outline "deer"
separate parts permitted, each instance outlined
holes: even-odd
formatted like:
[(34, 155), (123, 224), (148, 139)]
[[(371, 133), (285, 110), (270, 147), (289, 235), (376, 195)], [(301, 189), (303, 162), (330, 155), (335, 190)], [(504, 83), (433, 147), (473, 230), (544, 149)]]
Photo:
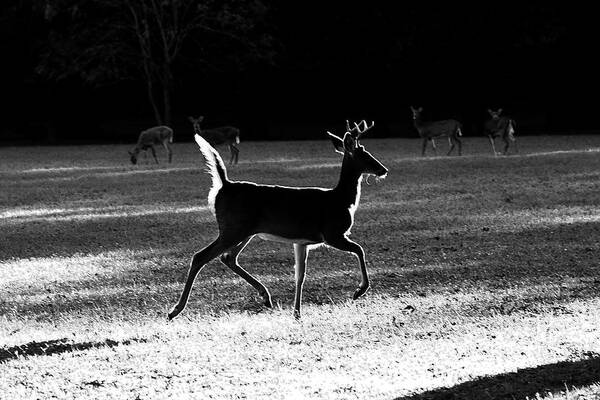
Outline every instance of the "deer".
[(238, 163), (239, 150), (236, 145), (240, 143), (240, 133), (239, 129), (231, 126), (220, 127), (202, 130), (199, 124), (203, 121), (204, 117), (200, 115), (197, 119), (189, 115), (188, 120), (192, 123), (195, 133), (201, 136), (212, 146), (216, 146), (225, 144), (229, 147), (231, 156), (229, 165), (236, 164)]
[(491, 118), (486, 121), (484, 127), (484, 132), (488, 137), (495, 157), (498, 155), (495, 148), (495, 140), (498, 136), (505, 142), (503, 154), (507, 156), (510, 142), (513, 142), (517, 153), (518, 153), (518, 148), (515, 135), (516, 122), (510, 117), (501, 115), (504, 109), (500, 108), (496, 111), (489, 109), (487, 111)]
[(447, 155), (450, 155), (457, 143), (458, 145), (458, 155), (460, 156), (462, 152), (462, 143), (459, 137), (462, 136), (462, 125), (459, 121), (452, 119), (436, 121), (430, 121), (424, 122), (421, 117), (423, 110), (422, 106), (417, 109), (411, 106), (411, 110), (413, 114), (413, 123), (419, 135), (423, 139), (422, 150), (422, 156), (425, 156), (426, 149), (428, 140), (431, 142), (434, 152), (437, 156), (437, 152), (435, 142), (435, 138), (442, 137), (447, 137), (449, 142), (449, 149)]
[(167, 126), (158, 126), (142, 131), (140, 134), (136, 145), (132, 151), (128, 151), (131, 163), (135, 165), (137, 162), (139, 152), (143, 150), (145, 156), (147, 149), (150, 149), (157, 165), (159, 163), (155, 153), (154, 145), (162, 144), (168, 155), (168, 162), (171, 163), (172, 159), (172, 151), (170, 145), (173, 141), (173, 130)]
[(168, 314), (168, 320), (172, 320), (185, 309), (193, 284), (198, 274), (208, 262), (220, 256), (220, 261), (256, 289), (261, 297), (265, 307), (272, 308), (271, 296), (267, 288), (257, 279), (240, 266), (237, 258), (255, 235), (264, 240), (293, 244), (295, 263), (294, 317), (299, 320), (303, 286), (309, 250), (320, 245), (326, 245), (336, 249), (354, 254), (358, 261), (361, 274), (361, 281), (352, 298), (357, 299), (369, 289), (369, 280), (363, 248), (349, 238), (355, 212), (359, 204), (363, 175), (374, 175), (378, 181), (387, 177), (388, 169), (358, 142), (364, 133), (374, 126), (374, 121), (369, 125), (363, 120), (345, 133), (342, 138), (326, 131), (336, 151), (343, 155), (338, 184), (333, 188), (307, 187), (291, 187), (230, 180), (220, 154), (201, 136), (196, 134), (195, 139), (205, 160), (206, 167), (212, 179), (212, 186), (208, 195), (208, 204), (216, 218), (219, 233), (217, 238), (207, 246), (193, 255), (183, 290), (179, 299)]

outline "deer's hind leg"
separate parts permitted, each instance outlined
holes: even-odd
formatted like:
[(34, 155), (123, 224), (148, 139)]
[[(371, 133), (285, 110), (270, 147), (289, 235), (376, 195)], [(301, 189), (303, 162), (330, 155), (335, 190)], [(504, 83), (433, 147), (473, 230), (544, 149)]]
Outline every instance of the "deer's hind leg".
[(238, 158), (239, 150), (234, 144), (229, 144), (230, 152), (231, 156), (230, 161), (230, 165), (239, 163), (238, 162)]
[(449, 156), (455, 147), (456, 142), (455, 141), (456, 139), (451, 136), (449, 136), (448, 139), (449, 147), (449, 151), (448, 149), (447, 155)]
[(462, 154), (462, 141), (456, 136), (454, 136), (453, 139), (456, 144), (458, 144), (458, 155), (461, 156)]
[(168, 157), (168, 163), (171, 163), (172, 159), (172, 150), (168, 142), (169, 141), (165, 141), (164, 140), (163, 145), (167, 153)]
[(234, 163), (237, 164), (238, 164), (239, 152), (239, 150), (235, 144), (232, 144), (233, 149), (234, 151), (235, 159)]
[(508, 154), (508, 150), (510, 145), (510, 141), (508, 137), (503, 137), (503, 140), (505, 144), (504, 147), (503, 154), (506, 155)]
[(234, 239), (224, 237), (220, 235), (218, 238), (209, 245), (200, 251), (194, 254), (191, 261), (190, 266), (184, 288), (178, 302), (168, 314), (168, 319), (170, 320), (174, 318), (183, 311), (188, 301), (191, 290), (195, 279), (198, 274), (205, 266), (209, 262), (233, 246), (241, 242)]
[(220, 261), (234, 272), (245, 280), (257, 290), (262, 298), (266, 307), (272, 308), (271, 296), (267, 288), (256, 278), (241, 267), (238, 262), (238, 257), (239, 255), (254, 236), (252, 235), (243, 240), (241, 243), (231, 248), (220, 256)]

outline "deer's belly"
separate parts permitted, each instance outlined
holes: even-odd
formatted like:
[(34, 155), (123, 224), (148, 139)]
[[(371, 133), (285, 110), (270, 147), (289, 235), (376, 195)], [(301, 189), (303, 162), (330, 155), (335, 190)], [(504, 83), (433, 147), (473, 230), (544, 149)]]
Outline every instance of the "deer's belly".
[(302, 238), (291, 238), (265, 233), (260, 233), (256, 235), (264, 240), (273, 241), (283, 243), (293, 243), (306, 245), (313, 244), (321, 243), (322, 241), (310, 239)]

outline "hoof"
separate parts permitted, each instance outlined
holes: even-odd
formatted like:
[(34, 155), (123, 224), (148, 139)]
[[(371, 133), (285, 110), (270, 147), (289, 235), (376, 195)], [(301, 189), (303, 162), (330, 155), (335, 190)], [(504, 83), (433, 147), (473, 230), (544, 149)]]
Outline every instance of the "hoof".
[(170, 321), (178, 315), (181, 311), (182, 310), (179, 310), (175, 307), (169, 312), (167, 317), (168, 321)]
[(368, 289), (368, 287), (364, 288), (363, 288), (360, 287), (356, 289), (353, 295), (353, 300), (355, 300), (362, 296)]
[(273, 306), (270, 294), (268, 292), (264, 294), (261, 294), (261, 298), (262, 297), (264, 302), (264, 306), (268, 308), (273, 308)]
[(294, 317), (296, 320), (300, 320), (301, 319), (301, 315), (299, 310), (294, 310)]

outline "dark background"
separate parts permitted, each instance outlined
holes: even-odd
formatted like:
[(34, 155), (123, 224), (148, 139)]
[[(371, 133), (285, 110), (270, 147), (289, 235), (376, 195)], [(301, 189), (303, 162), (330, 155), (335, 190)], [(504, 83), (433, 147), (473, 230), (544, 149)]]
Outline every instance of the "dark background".
[[(191, 140), (192, 128), (185, 118), (189, 115), (205, 115), (205, 127), (227, 124), (241, 127), (243, 140), (320, 138), (325, 128), (341, 125), (344, 119), (374, 119), (378, 124), (373, 136), (415, 137), (409, 105), (425, 107), (425, 119), (458, 118), (465, 124), (465, 135), (480, 135), (487, 108), (502, 108), (517, 120), (519, 134), (586, 133), (600, 131), (596, 109), (600, 86), (599, 31), (596, 14), (591, 8), (533, 2), (514, 4), (499, 2), (463, 5), (422, 2), (293, 2), (265, 0), (266, 18), (260, 28), (272, 38), (271, 57), (234, 66), (208, 70), (181, 70), (176, 77), (171, 125), (175, 128), (177, 141)], [(4, 102), (1, 114), (0, 142), (33, 144), (95, 142), (134, 142), (140, 130), (156, 125), (142, 82), (132, 79), (91, 84), (75, 76), (60, 80), (49, 79), (35, 71), (48, 27), (31, 0), (6, 2), (1, 7), (1, 84)], [(218, 48), (211, 57), (220, 58)]]

